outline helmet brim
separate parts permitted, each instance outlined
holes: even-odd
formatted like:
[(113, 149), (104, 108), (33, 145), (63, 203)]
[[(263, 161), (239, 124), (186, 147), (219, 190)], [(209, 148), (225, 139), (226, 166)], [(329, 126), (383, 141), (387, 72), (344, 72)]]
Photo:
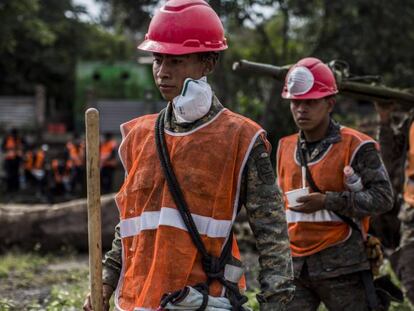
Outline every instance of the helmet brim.
[(286, 91), (283, 91), (281, 95), (283, 97), (281, 98), (292, 100), (303, 100), (316, 99), (320, 99), (337, 94), (338, 92), (339, 91), (325, 92), (327, 91), (322, 92), (316, 91), (311, 91), (305, 94), (298, 95), (294, 95)]
[(198, 47), (190, 46), (183, 46), (182, 44), (172, 43), (160, 42), (147, 39), (139, 45), (138, 45), (137, 49), (149, 52), (164, 54), (179, 55), (190, 54), (195, 53), (208, 52), (221, 51), (227, 49), (227, 45), (223, 45), (219, 47), (215, 48), (202, 46)]

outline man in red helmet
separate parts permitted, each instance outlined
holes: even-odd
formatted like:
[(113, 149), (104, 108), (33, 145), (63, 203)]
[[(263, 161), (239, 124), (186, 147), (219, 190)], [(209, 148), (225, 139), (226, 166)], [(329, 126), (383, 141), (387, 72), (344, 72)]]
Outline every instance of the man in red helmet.
[(364, 243), (367, 234), (369, 217), (392, 209), (392, 192), (389, 179), (378, 151), (378, 145), (373, 139), (362, 133), (350, 128), (341, 126), (330, 117), (335, 103), (335, 95), (338, 91), (333, 73), (328, 67), (316, 58), (306, 58), (301, 60), (291, 68), (287, 75), (282, 97), (290, 100), (290, 106), (293, 118), (299, 129), (299, 133), (282, 138), (279, 143), (277, 155), (277, 168), (278, 182), (285, 195), (286, 213), (291, 250), (293, 258), (296, 291), (294, 298), (288, 305), (287, 310), (317, 310), (322, 301), (329, 310), (375, 310), (379, 304), (374, 290), (365, 290), (372, 285), (372, 277)]
[[(244, 310), (245, 297), (239, 291), (244, 286), (243, 271), (237, 244), (232, 233), (232, 225), (240, 207), (244, 204), (257, 241), (261, 269), (260, 280), (262, 291), (258, 296), (262, 310), (283, 310), (285, 305), (292, 297), (294, 289), (291, 283), (293, 278), (286, 221), (280, 192), (277, 187), (269, 156), (269, 144), (262, 129), (256, 123), (225, 108), (214, 95), (206, 77), (214, 68), (218, 58), (218, 52), (227, 48), (222, 25), (217, 15), (204, 0), (170, 0), (154, 15), (144, 42), (137, 48), (154, 53), (153, 72), (155, 82), (168, 105), (159, 115), (147, 115), (121, 125), (123, 140), (120, 146), (120, 156), (127, 174), (124, 184), (116, 197), (121, 219), (117, 227), (112, 250), (106, 254), (104, 261), (104, 303), (107, 310), (109, 298), (116, 287), (115, 302), (118, 310)], [(170, 188), (165, 176), (168, 165), (161, 166), (159, 150), (168, 153), (173, 171), (183, 195)], [(88, 299), (83, 310), (92, 310)], [(195, 231), (191, 229), (190, 222), (194, 222)], [(188, 207), (182, 216), (183, 205)]]

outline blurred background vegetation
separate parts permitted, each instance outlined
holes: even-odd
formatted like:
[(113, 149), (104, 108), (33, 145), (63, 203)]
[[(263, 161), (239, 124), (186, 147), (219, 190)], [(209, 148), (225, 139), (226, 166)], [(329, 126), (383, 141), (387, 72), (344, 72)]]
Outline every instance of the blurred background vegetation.
[[(315, 56), (323, 60), (342, 59), (348, 62), (353, 73), (360, 75), (381, 75), (386, 85), (402, 88), (410, 87), (414, 77), (414, 55), (412, 51), (414, 43), (414, 2), (407, 0), (333, 0), (210, 0), (210, 4), (219, 14), (224, 24), (230, 48), (222, 54), (221, 61), (211, 80), (219, 97), (226, 106), (247, 115), (260, 122), (267, 129), (272, 142), (294, 130), (287, 105), (281, 103), (280, 95), (282, 83), (271, 79), (233, 72), (231, 68), (233, 61), (243, 59), (279, 65), (293, 63), (302, 57)], [(53, 102), (57, 109), (71, 115), (75, 98), (75, 67), (80, 61), (136, 61), (138, 54), (134, 46), (143, 39), (154, 9), (164, 2), (157, 0), (96, 0), (101, 13), (91, 17), (82, 2), (67, 0), (2, 0), (0, 7), (0, 95), (17, 95), (32, 94), (35, 85), (40, 83), (46, 87), (48, 103)], [(72, 118), (67, 118), (67, 122), (72, 122)]]

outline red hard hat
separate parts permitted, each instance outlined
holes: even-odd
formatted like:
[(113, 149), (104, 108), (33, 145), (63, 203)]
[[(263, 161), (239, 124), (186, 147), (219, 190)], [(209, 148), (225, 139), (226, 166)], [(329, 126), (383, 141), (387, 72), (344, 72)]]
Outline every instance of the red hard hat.
[(282, 94), (282, 97), (286, 99), (318, 99), (333, 95), (338, 93), (337, 87), (334, 75), (331, 69), (320, 60), (316, 58), (309, 57), (301, 60), (293, 66), (290, 69), (286, 76), (285, 83)]
[(170, 0), (155, 14), (150, 23), (148, 32), (145, 37), (145, 41), (138, 46), (138, 49), (158, 53), (179, 55), (199, 52), (218, 51), (226, 49), (227, 45), (222, 24), (219, 18), (213, 9), (204, 0)]

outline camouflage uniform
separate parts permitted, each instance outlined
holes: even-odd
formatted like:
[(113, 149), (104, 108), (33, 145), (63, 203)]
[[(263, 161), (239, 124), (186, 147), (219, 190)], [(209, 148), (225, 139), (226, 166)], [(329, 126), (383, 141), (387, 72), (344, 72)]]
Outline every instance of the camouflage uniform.
[(400, 247), (391, 257), (392, 266), (402, 282), (405, 288), (407, 296), (412, 304), (414, 302), (414, 267), (412, 263), (414, 256), (414, 208), (403, 201), (402, 195), (405, 178), (405, 172), (404, 172), (408, 148), (414, 148), (414, 146), (409, 146), (409, 130), (413, 120), (413, 113), (395, 112), (389, 122), (380, 124), (379, 139), (384, 161), (390, 174), (396, 196), (396, 210), (400, 210), (398, 217), (401, 222), (401, 231)]
[[(261, 304), (261, 310), (284, 310), (284, 305), (292, 298), (294, 290), (292, 283), (293, 275), (286, 221), (281, 193), (275, 183), (275, 178), (268, 152), (262, 139), (259, 137), (256, 141), (250, 154), (242, 178), (240, 201), (246, 208), (250, 224), (256, 240), (261, 270), (259, 280), (262, 290), (258, 297)], [(106, 255), (103, 262), (103, 283), (116, 287), (120, 273), (121, 265), (121, 243), (119, 231), (119, 225), (115, 231), (115, 237), (112, 248)], [(208, 114), (201, 119), (191, 124), (178, 124), (169, 104), (164, 123), (166, 129), (175, 132), (187, 132), (213, 119), (223, 107), (218, 100), (214, 97), (212, 106)]]
[[(320, 303), (323, 302), (329, 310), (368, 310), (365, 291), (360, 274), (361, 271), (371, 269), (368, 261), (363, 240), (360, 233), (353, 230), (351, 236), (344, 242), (328, 248), (310, 256), (300, 257), (293, 257), (294, 270), (296, 290), (294, 298), (288, 305), (288, 310), (317, 310)], [(325, 209), (356, 219), (385, 212), (391, 208), (393, 196), (389, 179), (379, 154), (373, 144), (365, 144), (360, 148), (351, 164), (355, 172), (359, 174), (364, 185), (364, 190), (357, 192), (326, 192)], [(327, 135), (320, 141), (312, 144), (306, 143), (303, 133), (300, 133), (300, 141), (302, 148), (306, 150), (307, 160), (313, 162), (323, 157), (330, 146), (341, 140), (340, 125), (331, 120)], [(299, 153), (295, 155), (300, 163)]]

